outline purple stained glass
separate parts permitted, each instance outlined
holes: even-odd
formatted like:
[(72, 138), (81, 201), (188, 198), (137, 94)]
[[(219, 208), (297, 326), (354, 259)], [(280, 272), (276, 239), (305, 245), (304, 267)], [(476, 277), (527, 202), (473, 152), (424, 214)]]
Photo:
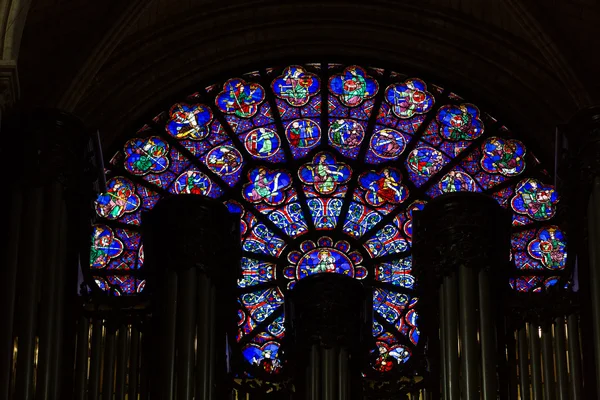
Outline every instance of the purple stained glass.
[(273, 81), (271, 86), (273, 91), (277, 97), (283, 99), (293, 106), (297, 107), (306, 105), (309, 101), (311, 97), (316, 95), (319, 91), (320, 87), (320, 82), (317, 76), (308, 72), (301, 66), (290, 66), (285, 69), (282, 74)]
[(351, 107), (355, 107), (359, 105), (365, 100), (374, 97), (378, 90), (379, 86), (377, 81), (369, 76), (363, 68), (355, 66), (349, 66), (342, 73), (334, 75), (329, 79), (329, 87), (330, 93), (338, 98), (342, 104)]
[(315, 155), (311, 163), (304, 164), (299, 170), (298, 175), (301, 181), (306, 184), (313, 186), (316, 191), (321, 195), (328, 195), (332, 194), (337, 190), (338, 186), (347, 183), (352, 175), (352, 171), (348, 165), (343, 163), (337, 162), (334, 156), (328, 153), (322, 152)]
[(265, 92), (262, 86), (253, 82), (248, 83), (242, 79), (238, 78), (234, 78), (226, 82), (223, 86), (223, 90), (216, 98), (215, 103), (222, 113), (239, 116), (237, 117), (248, 118), (253, 116), (257, 113), (259, 104), (265, 99)]
[(556, 211), (556, 206), (558, 202), (558, 196), (553, 186), (544, 184), (536, 179), (530, 178), (518, 183), (515, 190), (515, 195), (511, 201), (511, 206), (514, 211), (519, 214), (525, 215), (532, 219), (540, 221), (549, 219), (553, 217)]
[(434, 97), (427, 91), (427, 87), (425, 83), (418, 79), (409, 79), (402, 83), (391, 85), (385, 90), (385, 99), (390, 105), (394, 114), (400, 118), (405, 119), (409, 118), (417, 114), (423, 114), (428, 112), (434, 104)]
[[(144, 211), (152, 209), (164, 194), (200, 194), (224, 201), (231, 213), (239, 215), (242, 256), (239, 279), (238, 350), (247, 361), (248, 374), (278, 373), (285, 367), (280, 348), (284, 335), (283, 298), (299, 279), (319, 273), (342, 273), (359, 280), (367, 277), (375, 292), (373, 334), (377, 346), (372, 374), (400, 369), (418, 350), (419, 338), (417, 300), (412, 294), (418, 285), (412, 265), (411, 248), (413, 210), (423, 209), (425, 202), (441, 194), (464, 191), (489, 193), (504, 207), (513, 210), (512, 259), (516, 267), (509, 284), (517, 291), (539, 293), (562, 282), (560, 272), (566, 268), (566, 238), (559, 226), (539, 224), (555, 217), (558, 198), (548, 175), (522, 143), (503, 126), (494, 137), (484, 137), (484, 126), (499, 122), (464, 99), (451, 95), (449, 101), (439, 86), (385, 69), (329, 64), (308, 64), (259, 70), (207, 87), (205, 93), (193, 93), (141, 126), (111, 159), (106, 193), (100, 195), (94, 205), (99, 219), (94, 226), (90, 251), (91, 276), (101, 290), (117, 296), (134, 295), (142, 291), (146, 282), (135, 275), (142, 273), (144, 256), (139, 227)], [(534, 179), (529, 172), (534, 165), (539, 172)], [(389, 80), (381, 87), (385, 75)]]
[(474, 140), (483, 134), (484, 130), (483, 123), (479, 117), (479, 112), (478, 108), (471, 104), (462, 104), (458, 105), (448, 105), (443, 107), (438, 111), (437, 120), (440, 126), (440, 134), (443, 138), (454, 141), (469, 140)]
[(329, 144), (333, 146), (343, 155), (347, 157), (355, 158), (358, 154), (361, 144), (365, 136), (365, 124), (360, 121), (349, 119), (330, 119), (330, 124), (328, 132)]
[(166, 125), (166, 131), (172, 136), (178, 139), (188, 139), (197, 141), (205, 139), (209, 133), (209, 126), (213, 116), (211, 109), (208, 106), (197, 104), (192, 105), (183, 103), (177, 103), (171, 107), (169, 112), (170, 116), (168, 123)]

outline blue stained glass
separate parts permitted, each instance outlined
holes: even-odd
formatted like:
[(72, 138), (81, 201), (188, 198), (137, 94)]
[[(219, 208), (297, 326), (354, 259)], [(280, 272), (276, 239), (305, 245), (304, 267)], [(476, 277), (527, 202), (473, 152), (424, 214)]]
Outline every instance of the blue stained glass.
[(410, 300), (410, 296), (401, 293), (397, 293), (384, 289), (374, 289), (373, 302), (374, 310), (380, 315), (389, 323), (393, 325), (399, 325), (405, 310), (408, 306)]
[(163, 173), (169, 166), (169, 158), (168, 160), (169, 146), (165, 141), (158, 137), (154, 136), (146, 139), (137, 138), (132, 139), (125, 144), (124, 149), (125, 156), (124, 165), (125, 169), (135, 175), (144, 175), (150, 173)]
[(484, 128), (483, 123), (479, 117), (479, 109), (471, 104), (462, 104), (458, 105), (448, 105), (441, 108), (436, 116), (440, 126), (440, 135), (445, 138), (453, 141), (470, 140), (474, 140), (483, 134)]
[(491, 188), (505, 181), (508, 177), (504, 175), (495, 173), (488, 173), (481, 167), (482, 153), (480, 148), (476, 149), (464, 158), (459, 165), (460, 168), (471, 175), (484, 190)]
[(509, 283), (511, 288), (519, 292), (541, 292), (541, 286), (543, 282), (543, 277), (537, 276), (525, 276), (517, 278), (510, 278)]
[(122, 177), (117, 177), (110, 179), (107, 183), (107, 191), (99, 195), (95, 203), (96, 212), (101, 217), (113, 220), (117, 220), (125, 214), (134, 212), (138, 209), (141, 203), (140, 197), (135, 193), (135, 185), (129, 179)]
[(152, 209), (161, 197), (159, 194), (149, 189), (142, 185), (136, 184), (135, 187), (137, 193), (141, 200), (141, 208), (148, 210)]
[(302, 158), (313, 148), (321, 142), (321, 131), (319, 122), (315, 119), (304, 118), (300, 119), (295, 119), (290, 121), (285, 124), (285, 131), (287, 139), (294, 157), (295, 158)]
[(406, 161), (406, 166), (411, 180), (418, 188), (426, 182), (446, 164), (451, 160), (449, 158), (435, 148), (423, 145), (418, 145), (415, 149), (410, 152)]
[(241, 262), (242, 270), (242, 278), (238, 280), (238, 287), (248, 287), (263, 283), (269, 282), (274, 279), (275, 271), (275, 265), (267, 262), (261, 261), (246, 257), (243, 257)]
[(444, 193), (463, 192), (481, 192), (481, 188), (479, 186), (471, 176), (457, 167), (442, 177), (438, 183), (430, 188), (427, 192), (430, 197), (436, 197)]
[(222, 112), (229, 115), (234, 115), (241, 118), (249, 118), (253, 116), (257, 113), (259, 105), (265, 100), (265, 92), (262, 86), (253, 82), (248, 83), (239, 78), (234, 78), (226, 82), (223, 86), (223, 90), (216, 98), (215, 103)]
[(316, 75), (308, 72), (301, 66), (290, 66), (283, 71), (282, 75), (276, 78), (271, 84), (274, 94), (279, 98), (283, 99), (290, 105), (298, 107), (306, 105), (312, 97), (319, 93), (320, 87), (320, 81)]
[(373, 238), (369, 239), (364, 245), (365, 248), (373, 258), (379, 257), (390, 254), (402, 253), (408, 251), (410, 247), (408, 240), (403, 236), (400, 229), (395, 224), (387, 224), (375, 234)]
[(274, 256), (278, 256), (285, 247), (285, 242), (271, 231), (268, 227), (261, 223), (256, 223), (248, 232), (248, 236), (243, 241), (242, 246), (242, 250), (253, 253), (270, 255)]
[(508, 207), (510, 203), (509, 201), (514, 192), (514, 188), (512, 187), (506, 187), (492, 194), (492, 195), (498, 202), (502, 207), (506, 208)]
[(330, 96), (329, 99), (329, 114), (331, 117), (342, 118), (352, 118), (363, 121), (367, 121), (372, 113), (374, 105), (374, 100), (368, 100), (364, 102), (357, 107), (351, 108), (344, 106), (337, 98)]
[(203, 163), (207, 166), (209, 170), (218, 175), (230, 186), (234, 186), (238, 182), (241, 177), (243, 161), (241, 153), (232, 144), (230, 140), (220, 145), (215, 147), (200, 158)]
[(215, 146), (225, 142), (229, 139), (225, 131), (219, 121), (213, 121), (210, 125), (210, 130), (208, 136), (201, 140), (181, 140), (180, 143), (189, 151), (195, 156), (198, 157), (204, 154), (209, 151)]
[(330, 230), (336, 228), (343, 203), (342, 199), (336, 198), (311, 198), (306, 200), (316, 229)]
[(205, 173), (194, 168), (186, 171), (180, 175), (175, 179), (173, 184), (169, 189), (170, 192), (174, 194), (194, 194), (203, 195), (215, 198), (219, 198), (223, 191), (215, 184), (211, 180)]
[(555, 214), (558, 201), (558, 196), (553, 186), (545, 184), (533, 178), (529, 178), (518, 183), (515, 190), (515, 195), (511, 201), (511, 207), (515, 212), (539, 221), (551, 219)]
[(283, 207), (267, 214), (268, 218), (279, 228), (283, 230), (288, 235), (291, 237), (296, 237), (304, 233), (308, 230), (300, 204), (296, 202), (287, 204)]
[(268, 373), (275, 374), (279, 373), (282, 367), (281, 361), (279, 358), (279, 352), (280, 344), (274, 340), (261, 345), (252, 342), (246, 345), (242, 351), (242, 353), (247, 361), (252, 365), (261, 369)]
[(248, 175), (249, 183), (245, 184), (242, 190), (243, 195), (246, 200), (255, 203), (264, 203), (273, 206), (281, 204), (286, 200), (286, 190), (290, 188), (292, 183), (292, 177), (290, 173), (280, 170), (271, 170), (261, 167), (250, 171)]
[(321, 195), (332, 195), (338, 188), (338, 186), (347, 183), (350, 179), (352, 171), (346, 163), (337, 162), (334, 156), (325, 152), (320, 152), (313, 157), (312, 162), (303, 165), (298, 172), (298, 176), (303, 183), (313, 186), (316, 191)]
[(334, 75), (329, 79), (329, 89), (331, 94), (337, 97), (342, 104), (349, 107), (355, 107), (361, 104), (364, 100), (372, 98), (378, 92), (379, 86), (378, 82), (369, 76), (363, 68), (355, 66), (349, 66), (342, 73)]
[(406, 200), (408, 196), (408, 189), (402, 183), (402, 176), (399, 170), (392, 168), (385, 168), (380, 171), (369, 171), (364, 173), (359, 176), (359, 185), (366, 191), (365, 196), (366, 203), (375, 207), (381, 206), (386, 203), (393, 204), (400, 204)]
[(361, 144), (365, 137), (366, 122), (349, 119), (336, 119), (330, 118), (328, 132), (329, 144), (333, 146), (343, 155), (350, 158), (356, 158), (360, 149)]
[(397, 159), (404, 151), (409, 140), (410, 142), (411, 136), (402, 132), (393, 129), (376, 126), (373, 134), (371, 138), (365, 160), (367, 163), (374, 164)]
[(405, 119), (410, 118), (417, 114), (423, 114), (428, 112), (434, 104), (434, 98), (432, 94), (427, 91), (427, 87), (425, 83), (418, 79), (408, 79), (403, 83), (399, 83), (388, 86), (385, 92), (385, 101), (390, 104), (392, 110), (397, 117)]
[(289, 105), (285, 100), (276, 99), (276, 103), (279, 114), (282, 121), (288, 121), (292, 119), (296, 119), (302, 116), (300, 108), (295, 107)]
[(92, 240), (92, 245), (90, 251), (90, 267), (94, 269), (102, 269), (106, 267), (111, 260), (121, 256), (124, 250), (124, 245), (122, 241), (116, 237), (112, 229), (105, 225), (96, 225), (93, 227)]
[(560, 270), (565, 268), (567, 255), (566, 248), (566, 241), (564, 233), (556, 226), (551, 225), (537, 230), (533, 229), (522, 231), (513, 235), (512, 239), (513, 255), (516, 267), (523, 270), (528, 269), (532, 269), (541, 270), (545, 269), (552, 270)]
[(375, 269), (375, 279), (379, 281), (390, 283), (394, 285), (403, 287), (409, 289), (413, 289), (415, 284), (415, 279), (413, 275), (411, 275), (412, 271), (412, 257), (409, 257), (380, 264)]
[(118, 257), (113, 257), (105, 268), (109, 270), (114, 269), (122, 270), (139, 269), (141, 265), (137, 262), (139, 254), (141, 241), (141, 236), (139, 232), (120, 228), (115, 228), (114, 231), (116, 238), (114, 238), (124, 244), (123, 249)]
[(312, 98), (306, 106), (301, 108), (301, 115), (304, 117), (316, 117), (320, 116), (321, 112), (321, 100), (320, 96), (317, 96)]
[(109, 283), (112, 288), (116, 290), (115, 295), (129, 295), (139, 293), (142, 291), (145, 285), (145, 281), (130, 275), (117, 275), (115, 276), (108, 276), (106, 279)]
[(343, 231), (357, 238), (363, 235), (381, 221), (382, 215), (375, 211), (369, 209), (360, 203), (352, 202), (349, 207), (347, 218), (344, 224)]
[(481, 160), (481, 165), (484, 170), (489, 173), (498, 173), (505, 176), (515, 176), (520, 174), (525, 168), (525, 155), (526, 151), (524, 146), (520, 141), (512, 139), (505, 139), (497, 137), (490, 137), (482, 146), (482, 150), (483, 156)]
[(166, 125), (166, 131), (172, 136), (178, 139), (182, 139), (201, 140), (206, 138), (209, 133), (209, 126), (213, 116), (211, 109), (208, 106), (197, 104), (192, 105), (183, 103), (177, 103), (171, 107), (169, 112), (170, 116), (168, 123)]
[[(284, 336), (283, 296), (305, 275), (330, 272), (365, 280), (371, 270), (376, 314), (372, 330), (377, 347), (373, 373), (382, 373), (399, 368), (411, 357), (419, 340), (417, 298), (401, 293), (412, 293), (417, 285), (411, 263), (412, 212), (423, 208), (426, 200), (447, 192), (493, 192), (493, 197), (504, 207), (513, 211), (513, 225), (521, 227), (512, 237), (512, 258), (517, 272), (509, 283), (515, 291), (539, 293), (562, 282), (559, 273), (566, 268), (566, 238), (559, 226), (539, 224), (555, 217), (558, 197), (553, 187), (541, 181), (551, 177), (543, 172), (535, 180), (524, 169), (540, 164), (508, 130), (502, 126), (495, 137), (483, 138), (485, 124), (497, 124), (496, 120), (461, 98), (451, 94), (448, 102), (439, 86), (384, 69), (330, 64), (322, 71), (319, 63), (258, 70), (206, 88), (211, 103), (203, 103), (205, 95), (194, 93), (143, 125), (109, 162), (109, 169), (122, 170), (123, 176), (108, 175), (107, 190), (94, 202), (99, 221), (93, 228), (90, 252), (90, 273), (99, 288), (116, 296), (140, 294), (146, 282), (124, 271), (141, 270), (145, 258), (138, 228), (128, 229), (121, 224), (140, 225), (142, 212), (153, 208), (164, 193), (202, 194), (223, 201), (231, 212), (240, 216), (240, 232), (243, 258), (238, 286), (243, 291), (263, 289), (240, 296), (238, 341), (243, 338), (244, 346), (238, 349), (248, 362), (249, 373), (278, 373), (283, 367), (279, 349)], [(496, 191), (494, 187), (510, 179), (516, 183)], [(93, 271), (115, 271), (118, 275), (99, 276)], [(384, 88), (379, 86), (384, 75), (392, 81)], [(555, 271), (557, 276), (534, 276), (540, 272)]]
[(256, 159), (263, 159), (270, 162), (280, 162), (285, 160), (285, 156), (282, 147), (281, 139), (278, 133), (277, 133), (274, 125), (269, 125), (257, 128), (250, 131), (241, 138), (244, 144), (245, 149), (250, 156)]
[(240, 299), (241, 303), (248, 311), (251, 318), (259, 323), (265, 320), (278, 308), (283, 304), (283, 295), (278, 288), (270, 288), (240, 295)]
[(404, 132), (411, 135), (415, 134), (425, 119), (425, 115), (415, 115), (414, 117), (407, 119), (398, 119), (393, 112), (390, 106), (384, 102), (381, 106), (377, 115), (377, 124)]

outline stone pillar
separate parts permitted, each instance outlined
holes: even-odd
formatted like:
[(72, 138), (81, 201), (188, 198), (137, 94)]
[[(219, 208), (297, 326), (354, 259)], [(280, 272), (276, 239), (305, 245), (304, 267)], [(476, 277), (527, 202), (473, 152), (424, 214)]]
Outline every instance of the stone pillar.
[(146, 263), (150, 276), (147, 288), (153, 295), (154, 306), (156, 310), (155, 331), (156, 342), (154, 347), (160, 352), (152, 391), (161, 399), (190, 399), (195, 391), (197, 400), (215, 400), (225, 398), (218, 384), (224, 377), (225, 372), (224, 357), (217, 354), (225, 354), (225, 336), (235, 337), (235, 281), (240, 272), (239, 238), (238, 233), (239, 223), (220, 202), (200, 196), (182, 195), (163, 199), (142, 218), (142, 233), (146, 258)]
[(0, 399), (8, 399), (10, 388), (14, 388), (14, 398), (25, 399), (50, 399), (69, 394), (72, 389), (64, 380), (64, 371), (73, 366), (73, 322), (69, 311), (70, 297), (76, 293), (77, 266), (77, 243), (69, 243), (70, 239), (86, 236), (80, 229), (82, 211), (90, 207), (92, 196), (89, 162), (87, 162), (89, 137), (83, 124), (71, 115), (54, 110), (36, 110), (29, 112), (10, 115), (2, 120), (2, 134), (5, 139), (1, 154), (7, 164), (4, 190), (11, 204), (6, 213), (9, 217), (8, 245), (4, 252), (6, 268), (0, 270), (0, 311), (3, 323), (0, 327)]
[(363, 286), (361, 282), (344, 275), (334, 274), (318, 274), (300, 280), (286, 298), (286, 320), (289, 349), (296, 364), (295, 384), (301, 398), (308, 400), (347, 400), (358, 398), (362, 391), (360, 369), (362, 360), (366, 360), (368, 354), (372, 320), (372, 295)]
[(568, 156), (565, 170), (561, 171), (565, 182), (565, 190), (563, 190), (563, 202), (568, 203), (569, 213), (569, 262), (577, 266), (578, 275), (574, 276), (580, 289), (582, 319), (580, 327), (582, 335), (584, 374), (582, 378), (585, 383), (583, 398), (597, 398), (600, 393), (600, 194), (600, 105), (582, 111), (575, 115), (565, 128), (568, 147)]
[(496, 283), (508, 267), (510, 244), (510, 216), (493, 198), (477, 193), (458, 193), (441, 196), (428, 203), (422, 211), (415, 214), (413, 256), (414, 269), (420, 277), (420, 282), (432, 292), (437, 291), (441, 298), (440, 323), (444, 323), (441, 340), (444, 344), (444, 352), (441, 356), (442, 371), (446, 371), (443, 391), (445, 398), (450, 400), (482, 398), (486, 400), (497, 398), (496, 343), (496, 321), (498, 289)]

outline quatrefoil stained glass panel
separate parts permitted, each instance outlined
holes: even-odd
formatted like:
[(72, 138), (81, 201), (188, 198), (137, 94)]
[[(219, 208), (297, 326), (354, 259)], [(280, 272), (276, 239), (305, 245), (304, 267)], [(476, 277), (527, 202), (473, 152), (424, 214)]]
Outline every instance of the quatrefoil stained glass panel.
[(344, 274), (363, 281), (373, 292), (374, 315), (373, 332), (379, 353), (372, 367), (376, 374), (400, 369), (409, 362), (419, 342), (418, 311), (411, 257), (412, 211), (421, 209), (429, 200), (444, 193), (466, 191), (487, 193), (513, 212), (512, 258), (514, 265), (508, 285), (518, 292), (541, 292), (558, 283), (557, 275), (566, 264), (566, 238), (555, 219), (558, 196), (544, 168), (513, 132), (478, 107), (440, 86), (384, 69), (328, 64), (310, 64), (260, 70), (236, 77), (186, 96), (131, 134), (107, 164), (107, 191), (98, 197), (95, 205), (98, 219), (93, 231), (89, 269), (98, 290), (119, 296), (133, 296), (144, 290), (143, 246), (139, 232), (142, 211), (151, 209), (163, 195), (185, 193), (196, 193), (219, 199), (232, 211), (241, 215), (242, 254), (237, 339), (250, 369), (276, 375), (284, 368), (280, 359), (280, 343), (285, 334), (283, 304), (286, 295), (302, 277), (326, 273)]

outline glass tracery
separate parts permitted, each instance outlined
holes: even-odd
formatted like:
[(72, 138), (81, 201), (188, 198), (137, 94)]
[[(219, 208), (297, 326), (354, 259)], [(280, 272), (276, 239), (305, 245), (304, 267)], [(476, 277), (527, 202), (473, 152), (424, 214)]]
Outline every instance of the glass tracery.
[(566, 238), (555, 219), (558, 196), (546, 172), (524, 144), (494, 118), (456, 95), (432, 84), (388, 70), (333, 64), (310, 64), (260, 70), (205, 88), (182, 99), (136, 131), (114, 155), (107, 167), (107, 191), (98, 197), (95, 204), (98, 220), (93, 230), (88, 273), (100, 290), (118, 296), (139, 294), (144, 290), (143, 246), (139, 232), (142, 211), (151, 209), (163, 195), (185, 193), (200, 194), (222, 200), (229, 210), (241, 216), (242, 273), (239, 282), (238, 342), (251, 371), (277, 375), (284, 367), (278, 352), (285, 334), (283, 304), (286, 293), (304, 276), (322, 273), (340, 273), (364, 281), (373, 291), (374, 316), (373, 333), (379, 352), (370, 372), (377, 374), (403, 369), (419, 345), (418, 311), (411, 257), (412, 213), (443, 192), (474, 191), (490, 194), (504, 207), (513, 210), (512, 258), (514, 265), (508, 285), (518, 292), (541, 292), (558, 283), (558, 273), (566, 267)]

